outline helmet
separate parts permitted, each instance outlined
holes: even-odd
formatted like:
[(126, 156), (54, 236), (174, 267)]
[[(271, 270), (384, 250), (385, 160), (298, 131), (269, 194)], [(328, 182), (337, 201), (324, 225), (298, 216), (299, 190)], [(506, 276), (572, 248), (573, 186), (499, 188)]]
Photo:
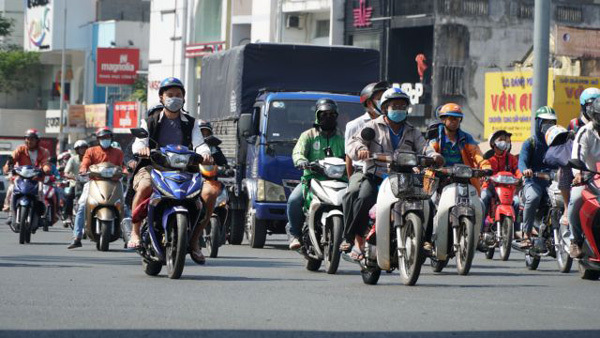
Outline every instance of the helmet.
[(593, 102), (589, 109), (590, 117), (592, 121), (596, 124), (600, 124), (600, 98), (596, 98)]
[(536, 110), (535, 117), (537, 119), (553, 120), (556, 121), (557, 119), (555, 110), (551, 107), (547, 106), (542, 106)]
[(379, 82), (371, 83), (364, 87), (361, 92), (360, 95), (360, 100), (361, 104), (366, 107), (367, 105), (367, 101), (371, 99), (374, 94), (378, 92), (388, 90), (386, 89), (390, 88), (390, 84), (386, 81), (381, 81)]
[(95, 134), (96, 137), (100, 137), (107, 136), (107, 135), (112, 137), (113, 134), (109, 127), (102, 127), (98, 129), (97, 130)]
[(496, 139), (503, 135), (509, 136), (509, 137), (513, 135), (505, 130), (498, 130), (494, 132), (489, 136), (488, 141), (491, 148), (493, 148), (494, 143)]
[(89, 147), (89, 145), (85, 140), (77, 140), (74, 145), (74, 149), (77, 150), (78, 148), (87, 147), (85, 148)]
[(149, 117), (153, 114), (158, 111), (160, 111), (165, 107), (161, 104), (158, 104), (148, 109), (146, 115), (147, 113), (147, 117)]
[(39, 139), (39, 133), (37, 129), (28, 129), (25, 133), (25, 137), (27, 138), (32, 137)]
[(596, 98), (600, 97), (600, 89), (594, 87), (590, 87), (582, 91), (581, 95), (580, 96), (580, 105), (583, 106), (594, 101)]
[(205, 129), (207, 129), (212, 132), (212, 126), (210, 122), (203, 120), (199, 120), (198, 122), (199, 128), (200, 130)]
[(315, 112), (317, 116), (317, 121), (319, 117), (319, 112), (326, 111), (333, 111), (337, 113), (338, 112), (338, 108), (336, 103), (334, 100), (326, 98), (322, 98), (317, 101), (316, 104)]
[(59, 154), (58, 159), (58, 161), (66, 161), (71, 157), (71, 153), (68, 151), (66, 151)]
[(185, 89), (183, 83), (178, 79), (174, 77), (168, 77), (163, 80), (160, 84), (159, 91), (159, 95), (160, 97), (163, 93), (163, 92), (170, 88), (177, 87), (181, 89), (184, 95), (185, 95)]
[(388, 104), (390, 101), (395, 100), (401, 99), (406, 101), (409, 105), (411, 104), (409, 96), (399, 88), (397, 88), (393, 87), (386, 90), (381, 97), (379, 104), (379, 109), (383, 108), (384, 104)]
[[(557, 125), (550, 127), (545, 134), (545, 140), (547, 145), (550, 146), (554, 145), (556, 140), (557, 141), (561, 139), (566, 139), (569, 133), (567, 129), (561, 126)], [(555, 143), (559, 144), (561, 143), (557, 142)]]
[(448, 116), (450, 116), (462, 118), (464, 117), (461, 106), (455, 103), (447, 103), (437, 109), (438, 118), (442, 118)]

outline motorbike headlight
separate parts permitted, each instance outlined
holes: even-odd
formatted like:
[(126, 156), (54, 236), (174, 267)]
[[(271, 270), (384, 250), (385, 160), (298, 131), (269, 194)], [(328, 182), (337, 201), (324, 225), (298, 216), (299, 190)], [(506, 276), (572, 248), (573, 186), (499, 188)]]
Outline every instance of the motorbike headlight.
[(101, 177), (106, 178), (112, 178), (116, 173), (118, 168), (116, 167), (105, 167), (101, 169), (99, 173)]
[(395, 159), (396, 164), (400, 166), (416, 166), (418, 163), (418, 159), (416, 154), (412, 153), (408, 153), (402, 152), (404, 153), (400, 153), (396, 154)]
[(325, 165), (325, 169), (324, 171), (326, 175), (330, 178), (334, 179), (338, 179), (342, 177), (344, 175), (345, 169), (345, 165)]
[(516, 177), (505, 175), (499, 175), (497, 176), (492, 177), (492, 178), (493, 181), (500, 184), (516, 184), (518, 183), (518, 179), (514, 178)]
[(33, 168), (22, 168), (18, 173), (21, 177), (29, 179), (35, 177), (37, 173), (35, 169)]
[(179, 154), (171, 152), (167, 152), (166, 154), (167, 156), (167, 160), (169, 164), (169, 166), (173, 168), (182, 169), (186, 168), (190, 160), (191, 154)]
[(471, 178), (473, 175), (473, 170), (470, 168), (471, 167), (459, 165), (461, 166), (457, 166), (453, 167), (453, 175), (458, 178)]
[(286, 199), (284, 187), (271, 182), (266, 180), (258, 179), (257, 186), (257, 201), (282, 202), (286, 202)]

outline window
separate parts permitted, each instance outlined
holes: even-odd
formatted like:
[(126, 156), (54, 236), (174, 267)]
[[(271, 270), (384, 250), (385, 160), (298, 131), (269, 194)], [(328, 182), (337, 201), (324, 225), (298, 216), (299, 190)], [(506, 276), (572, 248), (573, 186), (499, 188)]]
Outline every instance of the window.
[(442, 95), (454, 96), (463, 95), (465, 94), (463, 85), (464, 69), (462, 66), (441, 66), (442, 88)]
[(376, 33), (364, 34), (355, 34), (352, 38), (351, 45), (362, 48), (374, 49), (380, 51), (380, 44), (381, 38), (380, 34)]
[(583, 13), (581, 7), (559, 6), (556, 7), (555, 17), (556, 21), (567, 22), (571, 22), (576, 23), (583, 22)]
[(438, 9), (440, 13), (447, 15), (477, 16), (489, 16), (489, 0), (438, 0)]
[(329, 37), (330, 29), (330, 20), (317, 20), (316, 23), (316, 31), (315, 38)]

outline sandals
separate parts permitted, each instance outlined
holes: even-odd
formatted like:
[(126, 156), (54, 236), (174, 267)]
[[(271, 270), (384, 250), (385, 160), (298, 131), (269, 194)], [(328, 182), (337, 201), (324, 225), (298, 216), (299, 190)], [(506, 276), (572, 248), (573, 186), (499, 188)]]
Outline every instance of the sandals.
[(345, 253), (346, 253), (350, 252), (353, 247), (353, 243), (351, 243), (346, 240), (344, 240), (340, 246), (339, 250)]
[(205, 256), (203, 255), (202, 251), (198, 250), (200, 251), (190, 251), (190, 256), (191, 258), (196, 264), (203, 265), (205, 264), (206, 260)]
[(353, 248), (349, 254), (348, 254), (351, 259), (357, 262), (359, 262), (363, 260), (364, 259), (364, 255), (362, 251), (361, 250), (357, 248)]
[(130, 249), (139, 249), (141, 246), (141, 241), (140, 239), (134, 240), (133, 238), (129, 238), (131, 239), (127, 242), (127, 248)]

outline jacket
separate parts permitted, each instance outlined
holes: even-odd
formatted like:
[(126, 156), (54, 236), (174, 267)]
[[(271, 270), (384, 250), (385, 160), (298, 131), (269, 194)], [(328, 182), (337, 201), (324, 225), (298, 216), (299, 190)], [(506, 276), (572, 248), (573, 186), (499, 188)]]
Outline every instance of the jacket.
[[(505, 171), (513, 173), (517, 178), (521, 178), (522, 175), (518, 168), (518, 160), (516, 156), (511, 154), (507, 151), (500, 155), (495, 154), (488, 159), (490, 165), (494, 175), (501, 171)], [(484, 189), (488, 187), (489, 183), (486, 181), (484, 181), (483, 186)]]
[[(551, 168), (543, 162), (548, 148), (544, 136), (540, 130), (540, 124), (536, 122), (536, 135), (527, 139), (522, 145), (521, 151), (519, 157), (519, 169), (522, 173), (529, 168), (535, 172), (547, 172), (551, 170)], [(550, 182), (537, 178), (527, 178), (524, 183), (530, 183), (534, 182), (544, 188), (548, 186)]]
[(50, 154), (48, 150), (38, 145), (37, 153), (37, 157), (35, 163), (32, 163), (30, 157), (29, 150), (27, 146), (23, 144), (16, 148), (12, 153), (12, 157), (15, 164), (19, 166), (32, 165), (45, 171), (50, 172), (51, 168), (48, 161), (50, 157)]
[(86, 173), (91, 165), (105, 162), (109, 162), (117, 166), (122, 167), (123, 165), (124, 153), (119, 149), (112, 147), (105, 149), (99, 146), (95, 146), (87, 149), (81, 162), (79, 170), (80, 173)]
[[(358, 152), (362, 150), (368, 150), (371, 154), (376, 153), (380, 153), (393, 154), (399, 151), (413, 152), (419, 154), (424, 154), (428, 156), (433, 156), (437, 153), (433, 149), (427, 150), (426, 147), (427, 142), (421, 133), (409, 123), (405, 121), (397, 149), (393, 149), (389, 127), (383, 115), (373, 120), (369, 121), (365, 124), (364, 128), (368, 127), (374, 129), (375, 133), (375, 137), (373, 141), (367, 141), (363, 140), (359, 132), (356, 133), (354, 138), (349, 142), (349, 148), (347, 153), (353, 161), (358, 160)], [(367, 160), (363, 169), (366, 173), (373, 173), (381, 178), (387, 171), (387, 163), (371, 160)]]
[[(598, 162), (600, 162), (600, 135), (593, 125), (593, 123), (589, 123), (580, 128), (575, 138), (572, 151), (572, 157), (580, 160), (584, 162), (588, 169), (595, 170)], [(579, 170), (573, 169), (573, 173), (575, 174), (579, 173)]]
[[(295, 166), (304, 161), (312, 162), (326, 158), (325, 151), (330, 146), (334, 157), (342, 158), (343, 159), (345, 155), (344, 146), (344, 138), (340, 131), (336, 130), (333, 135), (327, 136), (316, 128), (311, 128), (301, 134), (292, 152), (292, 159)], [(313, 177), (319, 180), (327, 179), (321, 175), (314, 175), (310, 170), (305, 169), (302, 177), (302, 181), (305, 182)]]

